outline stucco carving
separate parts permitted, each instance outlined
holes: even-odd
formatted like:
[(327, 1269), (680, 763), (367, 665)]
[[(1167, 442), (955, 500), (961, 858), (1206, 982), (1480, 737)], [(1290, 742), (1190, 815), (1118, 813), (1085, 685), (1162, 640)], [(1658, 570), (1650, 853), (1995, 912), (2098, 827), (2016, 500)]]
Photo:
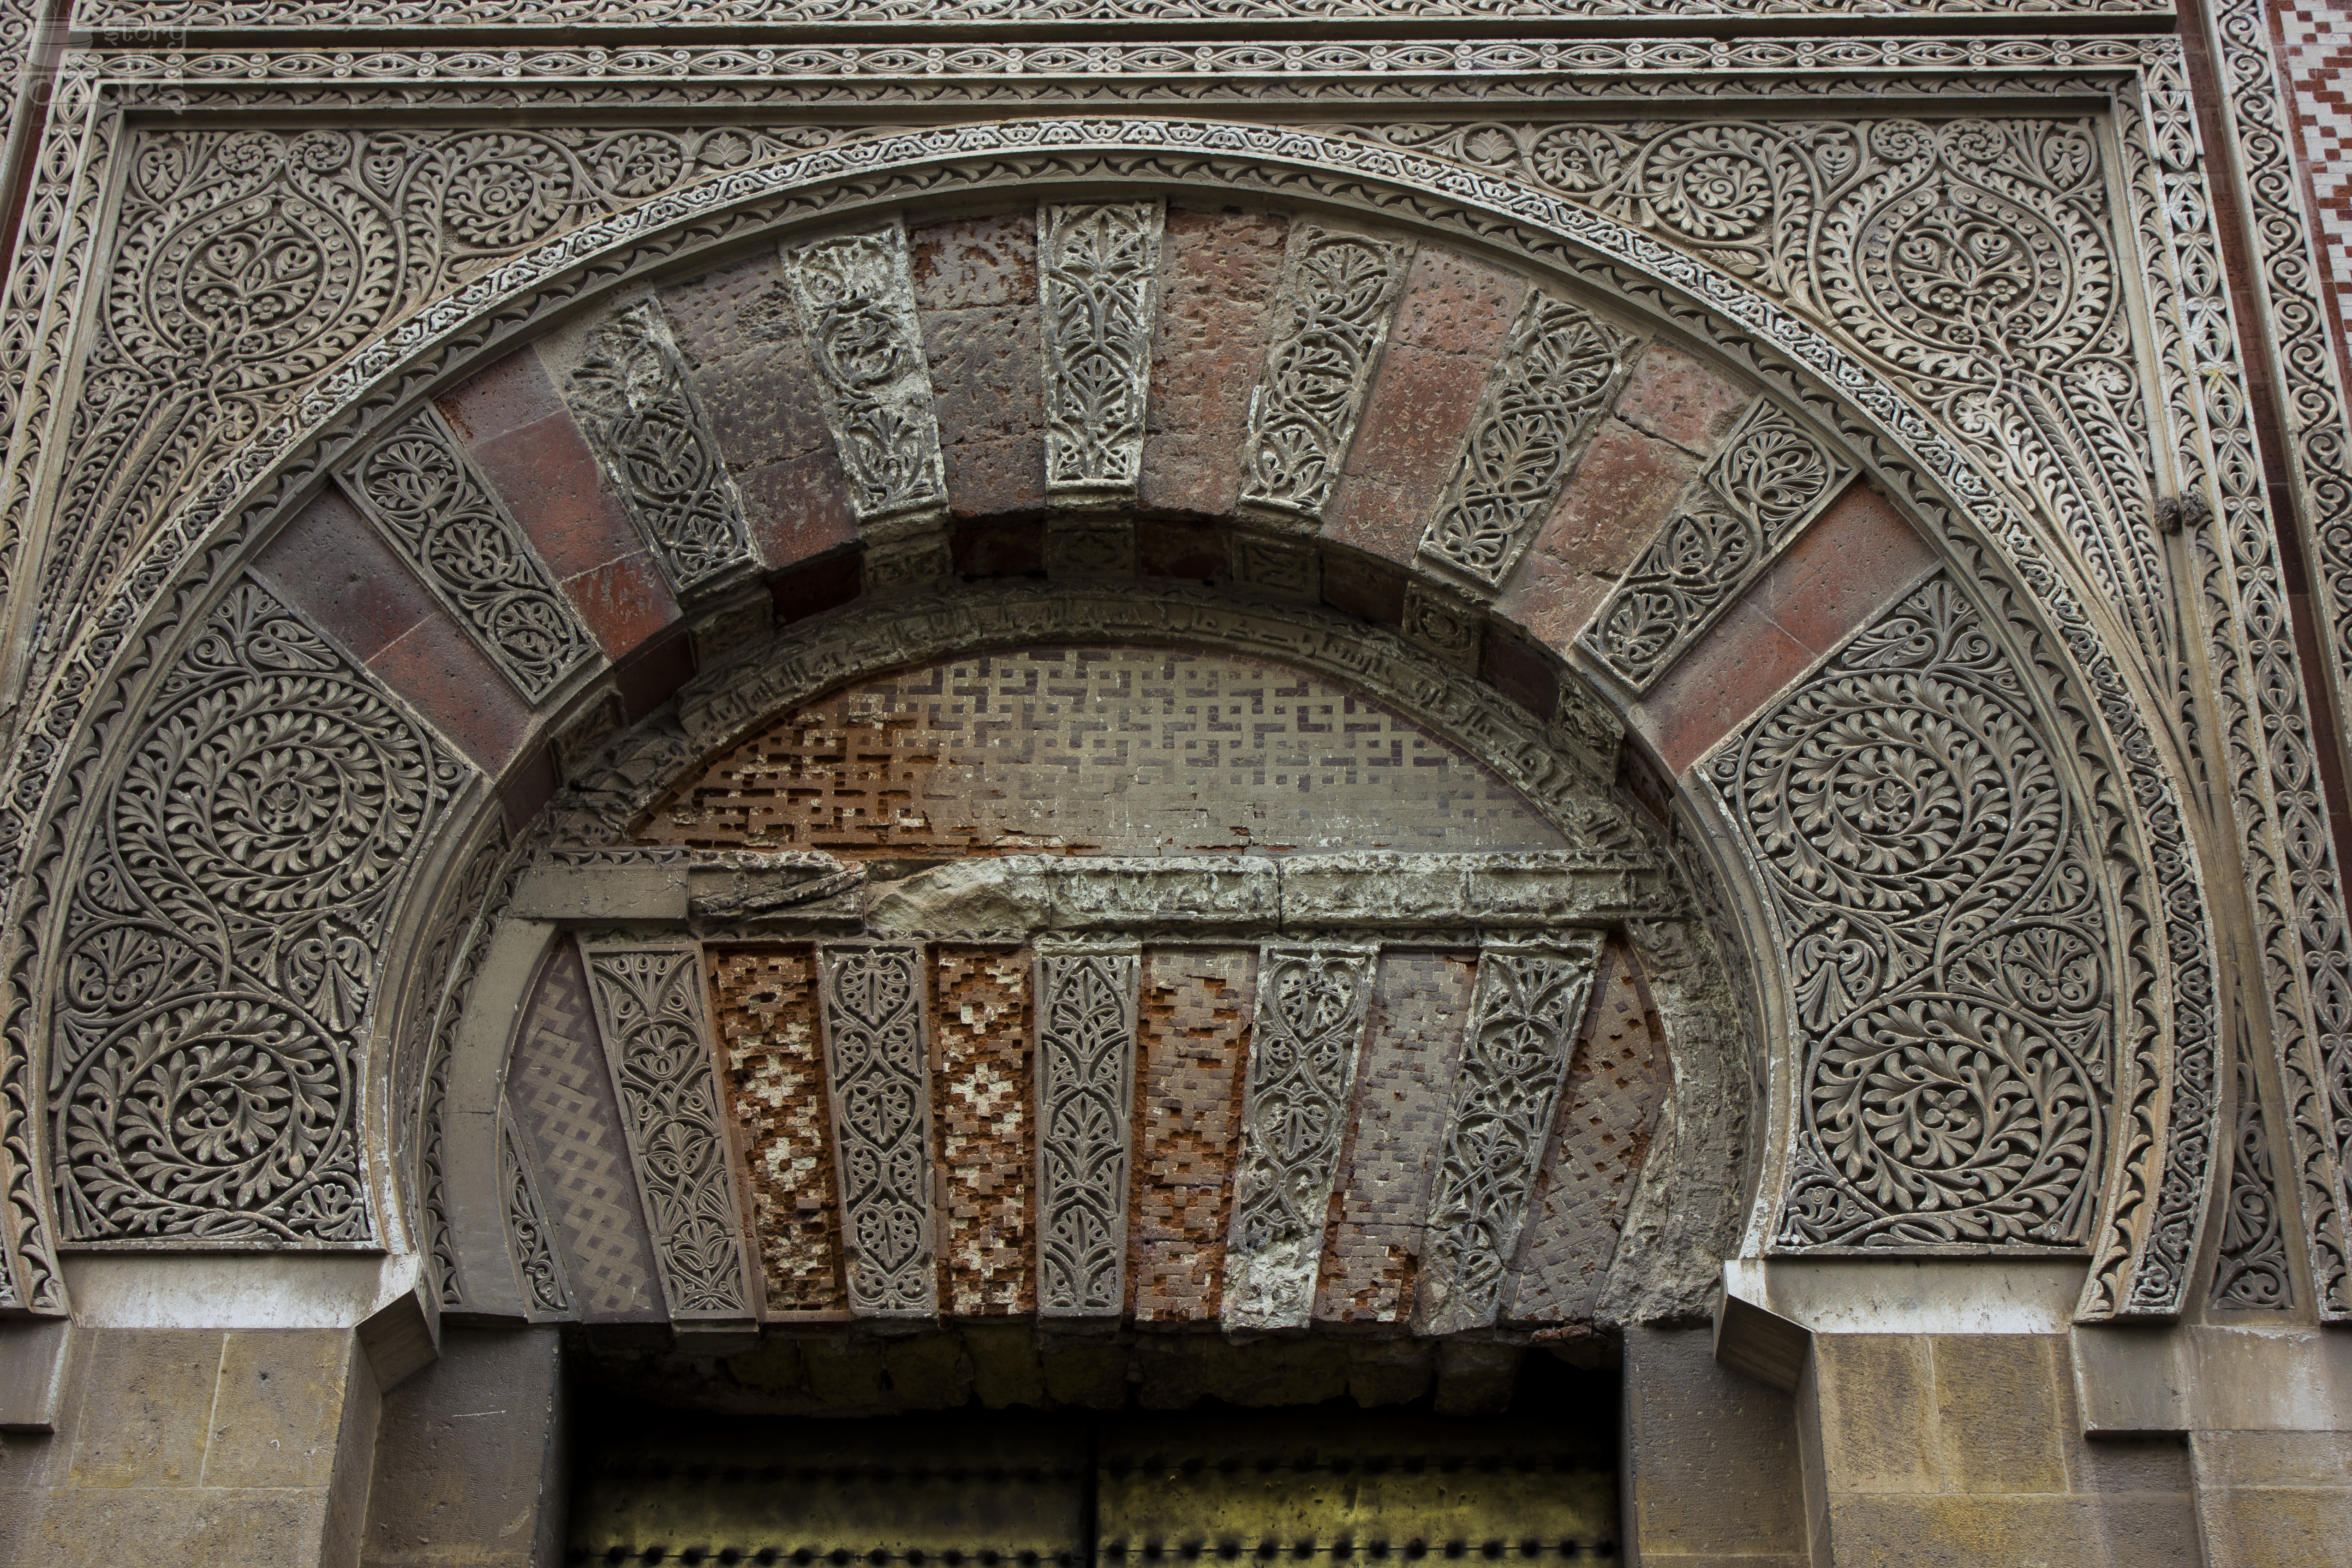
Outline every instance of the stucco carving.
[(1139, 957), (1133, 945), (1040, 949), (1036, 956), (1037, 1298), (1040, 1315), (1050, 1317), (1118, 1316), (1125, 1305), (1126, 1224)]
[(912, 945), (835, 945), (821, 948), (822, 1014), (851, 1308), (863, 1316), (929, 1318), (938, 1312), (936, 1240), (932, 1200), (929, 1035), (921, 949)]
[(1105, 505), (1132, 499), (1141, 465), (1164, 203), (1150, 202), (1076, 206), (1041, 205), (1038, 220), (1039, 282), (1045, 336), (1046, 477), (1050, 496), (1065, 505)]

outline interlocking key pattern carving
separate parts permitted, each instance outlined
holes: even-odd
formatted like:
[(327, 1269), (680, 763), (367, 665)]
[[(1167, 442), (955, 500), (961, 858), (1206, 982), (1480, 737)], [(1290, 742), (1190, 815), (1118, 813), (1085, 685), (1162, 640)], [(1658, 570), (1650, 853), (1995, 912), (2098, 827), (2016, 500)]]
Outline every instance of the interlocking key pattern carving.
[(1706, 466), (1693, 489), (1597, 612), (1579, 643), (1637, 693), (1645, 692), (1841, 489), (1853, 472), (1849, 463), (1825, 450), (1778, 405), (1759, 400)]
[(1061, 505), (1108, 505), (1132, 500), (1140, 473), (1159, 268), (1165, 210), (1161, 202), (1090, 205), (1043, 205), (1039, 216), (1040, 285), (1045, 336), (1046, 473), (1049, 495)]
[(939, 1310), (930, 1136), (930, 1107), (922, 948), (912, 945), (846, 945), (822, 948), (822, 1010), (850, 1305), (856, 1313), (878, 1317), (931, 1317)]
[(1707, 772), (1749, 834), (1777, 923), (1796, 1016), (1800, 1117), (1775, 1245), (1780, 1249), (2071, 1248), (2083, 1241), (2101, 1176), (2116, 1031), (2110, 915), (2079, 806), (2043, 743), (2029, 687), (1973, 604), (1948, 576), (1937, 576), (1878, 618), (1713, 758)]
[(1240, 501), (1244, 509), (1307, 529), (1319, 525), (1339, 477), (1413, 251), (1412, 242), (1338, 232), (1305, 221), (1292, 225), (1282, 277), (1272, 308), (1274, 322), (1261, 375), (1250, 399)]
[(1118, 1316), (1123, 1310), (1129, 1153), (1140, 959), (1137, 948), (1041, 948), (1037, 954), (1038, 1310), (1045, 1316)]
[(1302, 1329), (1309, 1324), (1325, 1228), (1369, 1008), (1377, 948), (1267, 946), (1262, 950), (1227, 1256), (1222, 1322), (1227, 1331)]
[(1493, 1326), (1527, 1218), (1604, 939), (1598, 932), (1571, 934), (1547, 950), (1490, 946), (1481, 953), (1475, 988), (1433, 1175), (1413, 1327), (1416, 1334), (1437, 1335)]
[(753, 1316), (741, 1218), (703, 1005), (698, 950), (691, 945), (583, 946), (596, 1019), (614, 1084), (670, 1319), (742, 1322)]
[(521, 1300), (531, 1321), (551, 1321), (572, 1316), (572, 1301), (562, 1264), (553, 1245), (535, 1174), (518, 1141), (511, 1116), (502, 1103), (499, 1121), (499, 1155), (502, 1186), (507, 1197), (506, 1218), (509, 1251)]
[(1633, 340), (1573, 305), (1531, 288), (1514, 323), (1504, 355), (1491, 370), (1454, 469), (1417, 549), (1423, 563), (1490, 591), (1499, 588), (1537, 533), (1630, 367)]
[(551, 571), (488, 483), (475, 470), (438, 413), (428, 406), (346, 469), (342, 486), (383, 536), (520, 693), (534, 705), (545, 699), (571, 672), (597, 652), (595, 643)]
[(684, 601), (730, 582), (756, 565), (736, 489), (719, 451), (716, 436), (657, 302), (646, 299), (619, 313), (596, 334), (584, 362), (568, 378), (568, 396), (607, 475), (675, 593)]
[(785, 251), (786, 271), (856, 514), (870, 539), (892, 537), (892, 523), (919, 523), (942, 512), (948, 497), (928, 365), (915, 301), (903, 222), (894, 219), (887, 228), (821, 239)]
[(252, 1247), (366, 1245), (374, 1236), (357, 1141), (363, 1057), (394, 923), (416, 856), (436, 832), (466, 772), (357, 665), (256, 581), (233, 585), (170, 667), (142, 716), (117, 775), (93, 813), (96, 835), (65, 911), (49, 1082), (59, 1221), (71, 1240)]

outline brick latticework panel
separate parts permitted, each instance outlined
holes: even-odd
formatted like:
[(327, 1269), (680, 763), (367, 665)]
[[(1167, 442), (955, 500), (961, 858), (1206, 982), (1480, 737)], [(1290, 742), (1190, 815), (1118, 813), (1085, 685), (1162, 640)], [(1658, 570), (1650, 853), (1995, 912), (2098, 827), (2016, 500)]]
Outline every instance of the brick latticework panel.
[(1032, 959), (1027, 951), (942, 946), (932, 962), (933, 1123), (939, 1142), (941, 1233), (940, 1300), (944, 1313), (962, 1316), (1025, 1313), (1034, 1311), (1032, 1093), (1034, 1080), (1029, 994)]
[(1648, 1005), (1634, 960), (1622, 945), (1612, 944), (1577, 1046), (1552, 1145), (1541, 1174), (1504, 1313), (1507, 1319), (1527, 1322), (1589, 1321), (1606, 1278), (1668, 1082), (1668, 1062), (1657, 1019)]
[(1219, 1314), (1239, 1118), (1254, 1013), (1255, 954), (1246, 949), (1153, 949), (1145, 954), (1140, 996), (1131, 1190), (1129, 1277), (1133, 1315), (1139, 1322), (1207, 1321)]
[(809, 948), (716, 950), (706, 956), (728, 1100), (739, 1127), (748, 1174), (770, 1312), (845, 1312), (835, 1175), (829, 1141), (824, 1065), (816, 1019), (814, 960)]
[(1434, 851), (1560, 847), (1562, 841), (1506, 783), (1466, 754), (1357, 691), (1293, 669), (1230, 655), (1152, 648), (1044, 648), (958, 659), (860, 683), (776, 719), (656, 804), (640, 831), (644, 841), (719, 848), (809, 849), (852, 854), (946, 853), (1050, 849), (1107, 853), (1376, 847)]
[(1432, 1169), (1438, 1151), (1476, 970), (1475, 956), (1390, 951), (1381, 954), (1356, 1089), (1352, 1118), (1320, 1269), (1315, 1315), (1320, 1321), (1401, 1324), (1410, 1316)]
[(586, 1321), (653, 1320), (666, 1316), (610, 1076), (591, 1010), (584, 972), (576, 946), (566, 936), (559, 940), (534, 984), (509, 1066), (508, 1100), (541, 1179), (543, 1198), (562, 1243), (579, 1311)]

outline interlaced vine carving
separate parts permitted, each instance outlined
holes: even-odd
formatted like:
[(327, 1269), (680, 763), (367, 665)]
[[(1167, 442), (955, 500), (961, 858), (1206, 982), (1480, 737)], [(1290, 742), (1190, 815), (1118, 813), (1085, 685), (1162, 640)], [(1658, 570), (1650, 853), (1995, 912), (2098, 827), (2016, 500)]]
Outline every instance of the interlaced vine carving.
[(2102, 1167), (2115, 1029), (2110, 928), (2100, 868), (2085, 840), (2080, 811), (2039, 735), (2027, 686), (1959, 589), (1939, 575), (1882, 615), (1714, 758), (1708, 772), (1752, 837), (1788, 955), (1796, 1011), (1800, 1119), (1775, 1244), (1783, 1248), (2073, 1247), (2084, 1237)]
[(1267, 946), (1260, 954), (1257, 996), (1226, 1258), (1222, 1321), (1226, 1330), (1304, 1328), (1309, 1322), (1330, 1201), (1369, 1004), (1377, 949)]
[(131, 750), (96, 813), (95, 839), (66, 913), (50, 1079), (58, 1203), (67, 1236), (84, 1243), (152, 1240), (236, 1246), (367, 1244), (375, 1236), (356, 1138), (362, 1059), (393, 925), (416, 850), (436, 829), (464, 770), (349, 660), (257, 583), (241, 581), (222, 600), (150, 700)]
[(2235, 1061), (2236, 1107), (2225, 1207), (2210, 1301), (2216, 1308), (2242, 1311), (2282, 1311), (2294, 1305), (2292, 1272), (2278, 1202), (2274, 1171), (2260, 1083), (2254, 1069), (2246, 1030), (2242, 1023)]
[(519, 691), (535, 704), (544, 699), (572, 670), (597, 652), (593, 638), (537, 551), (485, 480), (474, 469), (436, 411), (427, 408), (362, 456), (347, 472), (343, 486), (372, 522)]
[(1531, 288), (1513, 325), (1505, 352), (1491, 369), (1450, 478), (1417, 549), (1422, 560), (1491, 591), (1502, 585), (1540, 526), (1627, 371), (1633, 340), (1574, 305)]
[(895, 218), (887, 228), (824, 239), (786, 250), (787, 271), (856, 512), (870, 537), (882, 537), (890, 523), (936, 515), (947, 503), (944, 470), (903, 224)]
[(614, 488), (646, 541), (673, 591), (685, 601), (730, 583), (756, 565), (736, 489), (719, 454), (717, 441), (657, 302), (646, 299), (615, 315), (594, 337), (584, 362), (568, 379), (567, 394)]
[(1337, 232), (1310, 222), (1293, 222), (1282, 278), (1269, 310), (1273, 324), (1260, 380), (1250, 399), (1241, 506), (1309, 528), (1318, 522), (1334, 490), (1412, 253), (1412, 243)]
[(1044, 205), (1039, 215), (1040, 287), (1045, 329), (1047, 481), (1050, 493), (1067, 503), (1110, 502), (1132, 497), (1140, 473), (1164, 204), (1144, 203), (1078, 206)]
[(938, 1312), (935, 1226), (931, 1202), (930, 1104), (921, 948), (915, 946), (844, 946), (822, 948), (824, 1023), (850, 1304), (860, 1315), (929, 1317)]
[(1836, 494), (1853, 472), (1851, 464), (1825, 450), (1783, 410), (1759, 400), (1703, 472), (1694, 495), (1684, 501), (1606, 600), (1579, 643), (1636, 692), (1645, 692)]
[(690, 945), (612, 947), (582, 944), (597, 1023), (617, 1093), (669, 1315), (674, 1320), (743, 1320), (752, 1316), (742, 1226), (703, 1004), (698, 950)]
[(572, 1301), (562, 1263), (551, 1243), (544, 1206), (530, 1163), (518, 1145), (511, 1116), (502, 1103), (499, 1123), (499, 1156), (509, 1252), (526, 1312), (532, 1321), (546, 1321), (572, 1316)]
[(1116, 1316), (1123, 1310), (1129, 1148), (1140, 955), (1129, 950), (1040, 950), (1037, 956), (1038, 1308), (1047, 1316)]
[(1603, 941), (1598, 933), (1566, 934), (1557, 950), (1529, 952), (1490, 946), (1480, 955), (1477, 979), (1432, 1185), (1413, 1332), (1434, 1336), (1494, 1325), (1525, 1222)]

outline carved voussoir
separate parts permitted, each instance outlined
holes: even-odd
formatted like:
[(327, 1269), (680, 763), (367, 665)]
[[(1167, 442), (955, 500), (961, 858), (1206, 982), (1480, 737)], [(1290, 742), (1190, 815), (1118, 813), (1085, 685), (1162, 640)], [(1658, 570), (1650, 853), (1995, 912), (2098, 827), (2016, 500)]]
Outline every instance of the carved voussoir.
[(1139, 946), (1133, 942), (1040, 946), (1036, 952), (1037, 1302), (1041, 1317), (1116, 1319), (1124, 1309), (1128, 1194), (1140, 962)]
[(851, 1309), (864, 1317), (929, 1319), (939, 1312), (931, 1158), (929, 1046), (923, 951), (919, 945), (855, 943), (821, 947), (821, 1013), (842, 1216), (845, 1273)]
[(1312, 604), (1321, 601), (1321, 554), (1315, 544), (1306, 539), (1276, 536), (1244, 525), (1233, 528), (1228, 544), (1231, 578), (1235, 591), (1254, 597)]
[(1129, 204), (1041, 206), (1039, 214), (1039, 283), (1045, 333), (1046, 483), (1049, 499), (1057, 507), (1084, 509), (1132, 504), (1140, 471), (1165, 204), (1157, 201)]
[(700, 948), (692, 943), (582, 943), (597, 1027), (614, 1082), (669, 1316), (674, 1322), (717, 1330), (753, 1323), (757, 1299), (703, 995)]

